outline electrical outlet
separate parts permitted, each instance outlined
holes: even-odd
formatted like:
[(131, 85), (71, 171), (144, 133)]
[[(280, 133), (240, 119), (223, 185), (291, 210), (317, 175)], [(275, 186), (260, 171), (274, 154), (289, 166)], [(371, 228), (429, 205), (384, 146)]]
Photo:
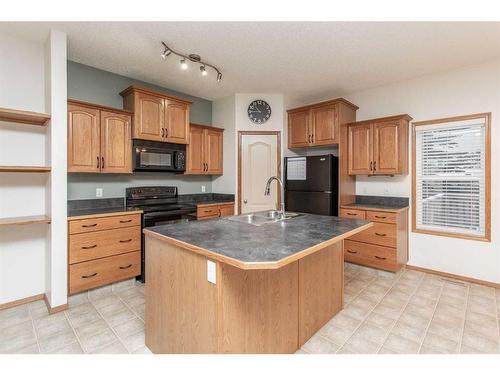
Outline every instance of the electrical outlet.
[(207, 186), (203, 185), (201, 187), (201, 191), (203, 194), (206, 190), (206, 187)]
[(212, 283), (215, 284), (216, 284), (216, 263), (212, 261), (207, 260), (207, 280)]
[(103, 196), (103, 189), (101, 188), (96, 188), (96, 197), (98, 198), (102, 198)]

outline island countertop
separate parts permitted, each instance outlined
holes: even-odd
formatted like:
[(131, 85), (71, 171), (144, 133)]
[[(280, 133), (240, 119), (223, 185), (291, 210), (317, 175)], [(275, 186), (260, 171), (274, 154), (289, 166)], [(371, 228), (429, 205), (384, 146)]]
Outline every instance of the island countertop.
[(279, 222), (268, 223), (258, 226), (229, 220), (225, 218), (202, 221), (195, 221), (152, 227), (144, 230), (145, 235), (161, 239), (180, 247), (206, 256), (242, 269), (276, 269), (295, 261), (368, 228), (374, 224), (364, 220), (306, 214)]

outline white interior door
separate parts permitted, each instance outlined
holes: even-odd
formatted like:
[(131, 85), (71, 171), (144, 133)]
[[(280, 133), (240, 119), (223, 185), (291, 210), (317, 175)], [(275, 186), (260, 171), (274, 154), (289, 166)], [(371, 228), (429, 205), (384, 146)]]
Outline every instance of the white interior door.
[(267, 180), (271, 177), (278, 175), (278, 161), (277, 148), (278, 136), (275, 134), (268, 134), (256, 135), (242, 134), (241, 149), (241, 213), (247, 213), (273, 209), (277, 209), (278, 190), (276, 181), (271, 182), (273, 185), (269, 196), (264, 195)]

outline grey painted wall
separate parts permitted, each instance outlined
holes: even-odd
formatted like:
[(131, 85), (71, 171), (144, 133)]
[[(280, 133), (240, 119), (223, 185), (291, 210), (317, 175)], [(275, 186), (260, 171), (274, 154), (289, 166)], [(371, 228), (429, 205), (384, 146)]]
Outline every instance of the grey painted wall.
[[(93, 103), (119, 108), (123, 108), (122, 98), (119, 93), (132, 84), (187, 99), (193, 102), (190, 109), (190, 122), (212, 125), (212, 101), (188, 95), (144, 82), (77, 63), (68, 60), (67, 70), (68, 98), (76, 99)], [(95, 188), (103, 188), (103, 197), (123, 197), (126, 187), (138, 186), (167, 185), (178, 186), (180, 194), (202, 192), (202, 185), (206, 187), (206, 192), (212, 192), (212, 178), (208, 176), (188, 176), (160, 173), (136, 173), (131, 175), (79, 174), (69, 173), (68, 178), (68, 199), (88, 199), (95, 198)]]

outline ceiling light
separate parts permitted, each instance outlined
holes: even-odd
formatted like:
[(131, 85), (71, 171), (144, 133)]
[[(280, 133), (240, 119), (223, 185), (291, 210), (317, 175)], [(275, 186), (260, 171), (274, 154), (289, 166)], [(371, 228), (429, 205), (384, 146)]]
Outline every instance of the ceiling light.
[(165, 60), (166, 60), (166, 57), (170, 55), (172, 52), (169, 48), (165, 47), (165, 49), (163, 53), (161, 55), (162, 59)]
[(187, 60), (191, 61), (191, 63), (200, 65), (200, 71), (202, 76), (207, 76), (208, 74), (207, 67), (212, 68), (217, 74), (217, 82), (220, 82), (222, 78), (222, 75), (219, 69), (213, 65), (206, 62), (202, 60), (200, 55), (194, 54), (189, 54), (189, 55), (178, 52), (169, 47), (163, 42), (162, 43), (164, 50), (161, 54), (162, 59), (165, 60), (169, 55), (173, 54), (181, 58), (180, 62), (180, 66), (182, 70), (187, 70), (189, 66), (188, 65)]

